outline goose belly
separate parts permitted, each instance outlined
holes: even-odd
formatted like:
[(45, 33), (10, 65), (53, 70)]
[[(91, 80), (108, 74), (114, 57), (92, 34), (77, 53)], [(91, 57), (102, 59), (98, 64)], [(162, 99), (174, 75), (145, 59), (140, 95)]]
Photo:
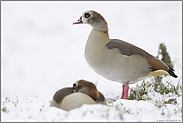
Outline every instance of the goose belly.
[(109, 50), (105, 45), (102, 49), (92, 54), (91, 52), (89, 53), (85, 52), (85, 57), (87, 62), (92, 69), (97, 73), (107, 79), (125, 84), (129, 83), (134, 83), (146, 78), (150, 72), (149, 66), (150, 67), (148, 60), (139, 55), (136, 55), (128, 56), (120, 54), (119, 50), (114, 48), (114, 49)]

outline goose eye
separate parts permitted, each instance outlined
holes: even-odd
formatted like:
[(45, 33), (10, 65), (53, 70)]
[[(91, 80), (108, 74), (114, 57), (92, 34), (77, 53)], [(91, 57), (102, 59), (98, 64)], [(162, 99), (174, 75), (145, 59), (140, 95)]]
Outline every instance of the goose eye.
[(89, 18), (91, 15), (89, 13), (85, 13), (84, 17), (87, 18)]

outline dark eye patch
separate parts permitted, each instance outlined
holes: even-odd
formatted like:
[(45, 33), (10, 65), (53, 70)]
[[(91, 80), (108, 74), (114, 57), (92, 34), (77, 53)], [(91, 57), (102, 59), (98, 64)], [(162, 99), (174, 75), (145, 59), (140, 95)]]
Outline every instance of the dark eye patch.
[(91, 15), (89, 13), (85, 13), (84, 16), (85, 18), (89, 18)]
[(74, 90), (76, 88), (76, 84), (74, 82), (73, 86)]

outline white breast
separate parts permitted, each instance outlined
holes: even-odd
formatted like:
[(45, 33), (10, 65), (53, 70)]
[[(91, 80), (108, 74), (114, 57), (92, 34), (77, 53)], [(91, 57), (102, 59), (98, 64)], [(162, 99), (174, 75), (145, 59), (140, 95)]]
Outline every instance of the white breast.
[(96, 102), (89, 96), (85, 94), (81, 93), (77, 92), (79, 93), (73, 93), (65, 97), (61, 103), (60, 107), (58, 107), (67, 111), (69, 111), (69, 110), (77, 108), (83, 105), (84, 104), (97, 104), (97, 102)]
[(126, 84), (127, 83), (134, 83), (145, 78), (146, 78), (150, 71), (149, 68), (150, 67), (148, 62), (146, 59), (139, 55), (134, 55), (130, 56), (122, 55), (118, 49), (113, 49), (109, 50), (106, 46), (106, 45), (110, 40), (108, 35), (102, 32), (94, 30), (92, 30), (88, 39), (85, 49), (85, 56), (86, 60), (91, 68), (97, 73), (105, 78), (109, 79), (110, 80), (115, 81)]

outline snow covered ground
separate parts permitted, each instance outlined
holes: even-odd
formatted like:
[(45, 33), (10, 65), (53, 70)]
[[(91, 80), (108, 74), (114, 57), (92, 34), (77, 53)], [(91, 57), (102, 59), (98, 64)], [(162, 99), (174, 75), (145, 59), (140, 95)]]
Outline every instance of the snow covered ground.
[[(121, 84), (107, 80), (96, 74), (87, 64), (84, 57), (84, 49), (86, 41), (91, 29), (90, 25), (72, 25), (81, 15), (85, 11), (91, 9), (101, 13), (108, 22), (110, 38), (118, 38), (129, 42), (145, 50), (155, 56), (157, 55), (159, 43), (164, 42), (166, 46), (171, 58), (175, 62), (174, 71), (179, 77), (175, 79), (171, 77), (167, 78), (176, 85), (180, 79), (181, 86), (182, 84), (182, 6), (181, 2), (148, 2), (140, 1), (134, 2), (130, 1), (128, 2), (122, 1), (116, 2), (84, 2), (64, 2), (60, 1), (48, 2), (22, 2), (2, 1), (1, 5), (1, 62), (1, 121), (156, 121), (182, 121), (182, 97), (178, 97), (174, 93), (170, 97), (157, 94), (159, 93), (152, 92), (150, 96), (155, 98), (155, 100), (166, 99), (176, 97), (177, 99), (177, 105), (169, 104), (160, 108), (156, 106), (150, 101), (120, 100), (121, 92)], [(54, 93), (59, 89), (70, 86), (79, 79), (84, 79), (95, 83), (97, 87), (107, 98), (111, 98), (117, 100), (107, 106), (101, 105), (84, 105), (77, 109), (72, 110), (68, 112), (53, 107), (49, 107), (49, 102), (52, 98)], [(135, 83), (129, 87), (136, 87)], [(7, 111), (2, 111), (4, 107)]]

